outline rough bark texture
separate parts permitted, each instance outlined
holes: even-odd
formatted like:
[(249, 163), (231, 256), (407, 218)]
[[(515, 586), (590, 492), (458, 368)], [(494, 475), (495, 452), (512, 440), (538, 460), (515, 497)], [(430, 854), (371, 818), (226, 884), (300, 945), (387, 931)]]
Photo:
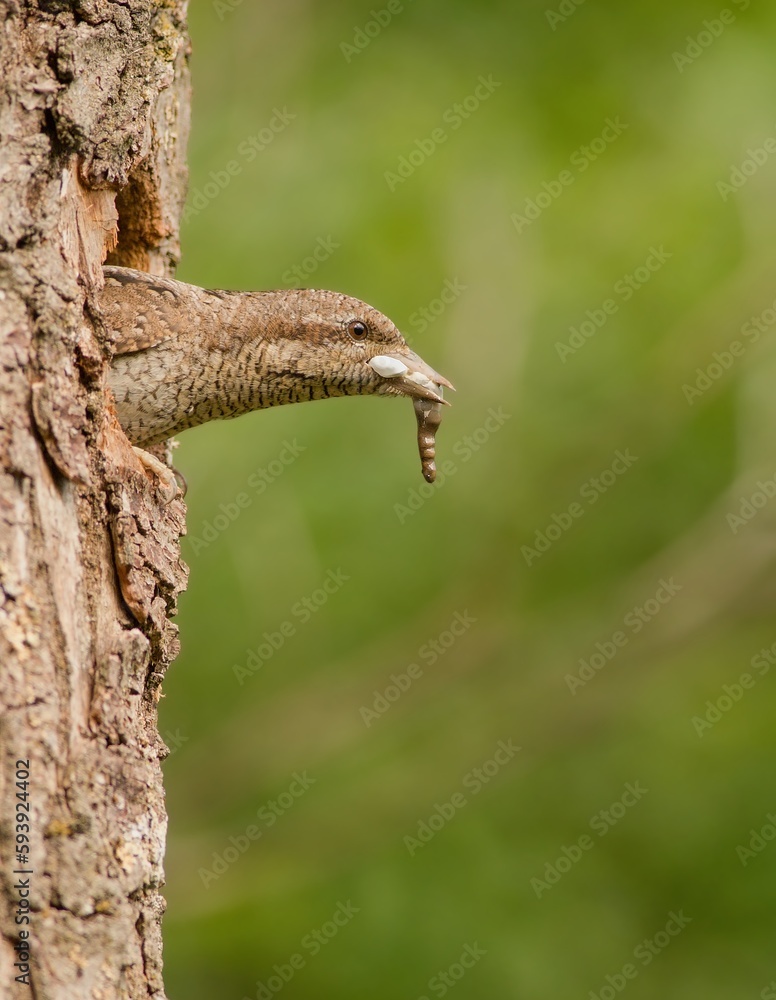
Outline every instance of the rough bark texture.
[[(170, 618), (187, 575), (177, 545), (185, 521), (182, 501), (163, 505), (160, 491), (139, 466), (104, 397), (107, 346), (96, 303), (103, 259), (166, 275), (178, 260), (178, 220), (186, 185), (184, 159), (189, 110), (188, 47), (183, 0), (0, 1), (0, 998), (163, 998), (160, 920), (166, 822), (160, 764), (166, 750), (157, 733), (156, 708), (161, 680), (179, 645)], [(17, 761), (29, 761), (29, 786), (16, 785)], [(29, 986), (24, 980), (25, 950), (29, 949)]]

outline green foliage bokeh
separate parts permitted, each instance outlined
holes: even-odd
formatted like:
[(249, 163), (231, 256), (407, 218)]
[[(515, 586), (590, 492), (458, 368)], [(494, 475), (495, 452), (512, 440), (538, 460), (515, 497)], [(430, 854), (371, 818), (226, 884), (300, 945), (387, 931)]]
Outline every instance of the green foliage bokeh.
[[(756, 999), (776, 976), (772, 920), (776, 843), (743, 852), (776, 810), (773, 782), (774, 536), (774, 298), (776, 10), (765, 6), (650, 3), (393, 0), (388, 23), (385, 3), (220, 2), (192, 4), (194, 102), (189, 206), (179, 277), (207, 287), (281, 288), (298, 267), (310, 286), (348, 291), (390, 314), (420, 354), (458, 386), (438, 437), (438, 460), (448, 468), (433, 491), (422, 486), (410, 403), (352, 398), (263, 412), (183, 434), (176, 462), (188, 479), (190, 589), (181, 602), (182, 654), (166, 681), (161, 727), (174, 751), (165, 766), (170, 822), (167, 862), (166, 979), (171, 998), (421, 998), (607, 997), (622, 975), (628, 998)], [(382, 715), (364, 713), (413, 664), (416, 677)], [(486, 953), (449, 985), (434, 976), (456, 964), (468, 945)], [(483, 76), (492, 91), (464, 118), (452, 108), (475, 93)], [(422, 822), (440, 827), (428, 842), (409, 850)], [(672, 911), (691, 920), (663, 946)], [(328, 923), (340, 903), (358, 910), (340, 926)], [(263, 642), (279, 647), (246, 677)], [(489, 766), (500, 744), (522, 749)], [(658, 942), (648, 963), (637, 951), (645, 939)]]

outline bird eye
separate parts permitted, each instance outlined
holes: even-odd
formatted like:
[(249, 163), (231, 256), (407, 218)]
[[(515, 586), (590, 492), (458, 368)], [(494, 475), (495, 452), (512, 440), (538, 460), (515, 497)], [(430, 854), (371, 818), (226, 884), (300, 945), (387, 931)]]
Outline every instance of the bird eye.
[(353, 339), (357, 341), (362, 341), (367, 337), (368, 331), (367, 325), (362, 320), (353, 320), (348, 325), (348, 332)]

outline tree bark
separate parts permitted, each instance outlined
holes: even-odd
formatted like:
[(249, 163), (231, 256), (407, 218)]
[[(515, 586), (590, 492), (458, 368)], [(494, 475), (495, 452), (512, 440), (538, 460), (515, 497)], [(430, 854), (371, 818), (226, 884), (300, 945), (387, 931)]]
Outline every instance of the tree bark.
[(158, 734), (156, 707), (165, 670), (178, 651), (177, 629), (170, 621), (187, 575), (178, 550), (185, 512), (181, 499), (164, 505), (161, 491), (137, 463), (104, 395), (108, 353), (97, 300), (103, 259), (160, 274), (171, 272), (178, 258), (178, 221), (185, 189), (185, 149), (189, 116), (188, 44), (184, 0), (0, 0), (0, 997), (58, 1000), (164, 997), (160, 930), (166, 817), (160, 763), (167, 751)]

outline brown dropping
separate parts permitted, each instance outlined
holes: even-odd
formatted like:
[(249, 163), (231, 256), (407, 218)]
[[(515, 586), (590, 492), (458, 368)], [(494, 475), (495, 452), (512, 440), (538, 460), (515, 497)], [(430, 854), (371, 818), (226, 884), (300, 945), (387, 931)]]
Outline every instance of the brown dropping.
[(417, 438), (423, 476), (427, 482), (431, 483), (435, 481), (436, 475), (435, 452), (435, 439), (437, 430), (441, 422), (442, 405), (439, 403), (423, 399), (414, 399), (413, 404), (417, 422)]

